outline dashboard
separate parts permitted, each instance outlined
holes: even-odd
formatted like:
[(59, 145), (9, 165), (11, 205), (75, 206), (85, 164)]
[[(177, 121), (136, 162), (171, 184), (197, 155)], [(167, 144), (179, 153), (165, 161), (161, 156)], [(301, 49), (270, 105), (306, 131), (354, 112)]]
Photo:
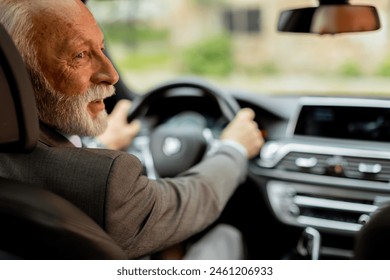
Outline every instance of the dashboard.
[[(383, 99), (283, 96), (269, 96), (250, 93), (229, 91), (242, 107), (251, 107), (256, 113), (256, 122), (267, 140), (259, 156), (250, 161), (248, 181), (238, 191), (222, 215), (222, 222), (232, 223), (244, 233), (251, 251), (251, 257), (256, 259), (283, 258), (312, 258), (314, 253), (309, 251), (317, 247), (316, 258), (327, 259), (349, 259), (353, 257), (354, 241), (362, 226), (368, 222), (372, 216), (390, 203), (390, 101)], [(196, 122), (203, 129), (210, 129), (216, 139), (228, 121), (222, 117), (216, 103), (196, 90), (183, 89), (170, 94), (150, 106), (143, 119), (143, 127), (155, 128), (160, 127), (189, 127)], [(135, 144), (130, 152), (139, 156), (145, 167), (146, 174), (151, 177), (156, 173), (148, 162), (149, 146), (148, 137), (142, 135), (134, 140)], [(265, 239), (270, 244), (264, 245)]]
[[(273, 214), (281, 223), (302, 229), (313, 228), (319, 235), (345, 236), (353, 240), (363, 225), (369, 221), (372, 215), (390, 203), (390, 163), (389, 124), (390, 102), (386, 100), (347, 98), (300, 97), (290, 111), (290, 117), (286, 120), (285, 133), (268, 140), (262, 149), (260, 158), (251, 164), (251, 172), (265, 181), (260, 188), (265, 188), (268, 204)], [(323, 243), (319, 254), (330, 255), (334, 258), (343, 257), (352, 257), (353, 246), (329, 246)]]

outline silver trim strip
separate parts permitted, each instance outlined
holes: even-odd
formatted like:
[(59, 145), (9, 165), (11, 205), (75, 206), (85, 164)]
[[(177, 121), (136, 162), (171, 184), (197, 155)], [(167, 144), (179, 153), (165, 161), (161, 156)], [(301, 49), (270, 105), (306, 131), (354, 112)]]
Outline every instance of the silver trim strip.
[(289, 172), (281, 170), (273, 170), (262, 168), (256, 167), (252, 167), (251, 172), (257, 175), (280, 180), (293, 181), (302, 183), (306, 183), (318, 185), (322, 185), (331, 186), (339, 188), (341, 187), (355, 189), (361, 189), (385, 192), (390, 192), (390, 184), (378, 182), (346, 178), (326, 176), (304, 173), (293, 172)]
[(390, 160), (390, 152), (383, 150), (356, 149), (354, 148), (340, 147), (324, 146), (309, 144), (288, 143), (286, 144), (281, 144), (273, 159), (265, 161), (261, 159), (257, 161), (258, 165), (264, 167), (271, 168), (277, 165), (288, 153), (293, 152), (298, 152), (314, 154), (322, 154), (336, 156), (347, 156), (363, 158), (370, 158), (385, 159)]
[(362, 213), (362, 212), (367, 213), (371, 213), (375, 212), (379, 207), (375, 205), (370, 205), (358, 203), (354, 203), (334, 200), (318, 198), (302, 196), (294, 196), (294, 203), (299, 206), (313, 207), (325, 209), (339, 210), (346, 211)]
[(150, 143), (150, 138), (147, 136), (137, 136), (133, 141), (134, 144), (141, 154), (143, 159), (144, 167), (145, 165), (146, 172), (147, 177), (151, 179), (155, 179), (159, 178), (158, 174), (154, 166), (154, 162), (150, 149), (149, 145)]
[(302, 225), (311, 226), (324, 229), (336, 229), (342, 231), (352, 232), (356, 232), (360, 230), (362, 226), (363, 225), (357, 224), (344, 222), (334, 221), (323, 219), (304, 216), (300, 216), (297, 218), (297, 222)]
[(353, 258), (354, 254), (353, 251), (344, 249), (329, 247), (322, 247), (320, 251), (320, 255), (331, 256), (336, 256), (343, 257), (349, 259), (349, 258)]

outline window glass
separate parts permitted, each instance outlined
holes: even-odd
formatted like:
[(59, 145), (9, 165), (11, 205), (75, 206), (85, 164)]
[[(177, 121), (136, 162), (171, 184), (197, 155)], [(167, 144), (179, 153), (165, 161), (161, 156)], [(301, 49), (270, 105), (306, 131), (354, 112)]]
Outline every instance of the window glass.
[(371, 32), (330, 35), (298, 34), (278, 33), (276, 29), (278, 16), (281, 11), (288, 8), (317, 5), (317, 1), (271, 0), (102, 0), (89, 0), (89, 6), (101, 25), (106, 35), (107, 46), (125, 82), (136, 92), (143, 92), (162, 82), (181, 76), (200, 76), (225, 87), (242, 89), (261, 94), (329, 95), (390, 96), (390, 38), (388, 17), (390, 13), (390, 2), (386, 0), (367, 0), (364, 4), (375, 5), (378, 9), (382, 25), (380, 30)]

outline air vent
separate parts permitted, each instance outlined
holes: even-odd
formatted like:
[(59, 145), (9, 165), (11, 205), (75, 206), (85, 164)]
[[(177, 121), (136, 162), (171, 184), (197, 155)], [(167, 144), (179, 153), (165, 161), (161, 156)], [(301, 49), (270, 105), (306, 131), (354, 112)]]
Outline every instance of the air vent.
[(349, 178), (353, 179), (374, 181), (383, 182), (390, 182), (390, 160), (370, 158), (345, 156), (340, 156), (320, 154), (297, 152), (289, 152), (275, 167), (280, 170), (330, 176)]
[(337, 189), (337, 191), (332, 187), (309, 185), (270, 180), (267, 184), (267, 194), (272, 208), (275, 214), (282, 222), (303, 227), (310, 226), (323, 230), (351, 233), (359, 231), (362, 225), (369, 221), (372, 214), (390, 203), (390, 196), (387, 194), (382, 195), (371, 192), (346, 189)]
[(326, 175), (327, 161), (333, 156), (329, 155), (314, 154), (295, 152), (290, 152), (282, 159), (276, 167), (277, 169), (281, 169), (289, 171), (309, 173), (322, 175)]
[(347, 164), (345, 165), (344, 172), (346, 177), (351, 178), (357, 179), (378, 181), (385, 182), (389, 182), (390, 178), (390, 160), (378, 159), (369, 158), (351, 157), (343, 157)]

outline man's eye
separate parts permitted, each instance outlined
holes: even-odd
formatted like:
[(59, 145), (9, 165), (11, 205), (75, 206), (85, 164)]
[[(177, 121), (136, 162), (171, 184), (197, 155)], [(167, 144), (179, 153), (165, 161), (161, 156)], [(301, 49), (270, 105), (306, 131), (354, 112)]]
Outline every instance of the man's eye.
[(81, 59), (85, 57), (86, 53), (84, 52), (80, 52), (82, 53), (78, 53), (75, 57), (77, 59)]

